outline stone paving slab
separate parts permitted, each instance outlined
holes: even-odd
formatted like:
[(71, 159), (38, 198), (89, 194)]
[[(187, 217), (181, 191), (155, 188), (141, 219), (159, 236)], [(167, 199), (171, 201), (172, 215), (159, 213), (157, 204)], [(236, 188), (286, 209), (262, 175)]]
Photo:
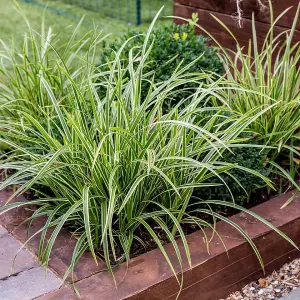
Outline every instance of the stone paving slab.
[(6, 229), (1, 226), (0, 227), (0, 237), (8, 233)]
[[(21, 249), (21, 244), (6, 232), (7, 231), (0, 226), (0, 280), (2, 279), (18, 273), (22, 271), (30, 269), (39, 265), (29, 251), (25, 247), (18, 253), (20, 247)], [(15, 262), (13, 263), (15, 256), (18, 252)]]
[(299, 300), (300, 298), (300, 288), (298, 288), (296, 289), (287, 295), (286, 296), (279, 298), (282, 300)]
[[(20, 249), (22, 244), (18, 241), (7, 232), (7, 230), (0, 226), (0, 300), (30, 300), (58, 289), (62, 286), (62, 281), (49, 270), (45, 273), (45, 268), (40, 266), (37, 262), (35, 257), (29, 252), (27, 248)], [(14, 265), (14, 268), (12, 269), (14, 258), (18, 252)]]
[(0, 280), (0, 300), (31, 300), (42, 295), (58, 289), (62, 284), (61, 280), (56, 277), (52, 272), (48, 270), (46, 275), (44, 267), (37, 267), (19, 273), (4, 280)]

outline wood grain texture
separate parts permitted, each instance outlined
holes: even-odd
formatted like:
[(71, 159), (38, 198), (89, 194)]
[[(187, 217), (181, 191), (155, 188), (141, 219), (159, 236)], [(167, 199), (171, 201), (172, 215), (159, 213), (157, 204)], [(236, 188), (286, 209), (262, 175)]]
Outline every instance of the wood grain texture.
[[(215, 236), (210, 245), (210, 254), (208, 254), (203, 238), (203, 233), (198, 231), (188, 236), (188, 242), (190, 249), (192, 261), (192, 268), (189, 268), (187, 261), (183, 261), (184, 279), (183, 291), (180, 295), (180, 300), (214, 300), (226, 297), (232, 292), (241, 288), (250, 281), (259, 279), (263, 274), (261, 267), (252, 249), (239, 233), (233, 230), (231, 226), (220, 221), (217, 225), (217, 230), (225, 243), (228, 251), (228, 255), (219, 239)], [(82, 299), (91, 300), (119, 300), (123, 299), (132, 300), (175, 300), (178, 290), (178, 284), (160, 250), (156, 249), (131, 260), (128, 266), (124, 263), (113, 271), (118, 285), (116, 289), (110, 275), (104, 271), (76, 282), (76, 286), (81, 295)], [(253, 217), (240, 213), (230, 219), (241, 226), (255, 242), (264, 260), (266, 275), (279, 268), (285, 263), (300, 256), (300, 252), (274, 232)], [(288, 193), (257, 206), (251, 210), (267, 219), (275, 226), (279, 228), (294, 240), (296, 244), (300, 246), (300, 195), (297, 196), (293, 203), (283, 210), (279, 208), (291, 197), (292, 193)], [(39, 300), (75, 299), (73, 294), (66, 287), (41, 298)], [(176, 259), (172, 246), (168, 244), (165, 248), (171, 259), (176, 271), (180, 273), (181, 269)], [(182, 243), (178, 242), (179, 248), (183, 251)], [(206, 233), (210, 236), (212, 232), (208, 229)]]
[[(210, 250), (208, 254), (202, 231), (197, 231), (187, 237), (192, 261), (191, 269), (183, 254), (183, 263), (181, 268), (176, 257), (173, 246), (168, 243), (165, 248), (175, 269), (179, 275), (183, 270), (184, 276), (183, 290), (180, 295), (180, 300), (212, 300), (224, 298), (233, 291), (238, 290), (251, 281), (259, 279), (263, 273), (257, 258), (252, 249), (239, 232), (234, 230), (230, 225), (222, 221), (217, 223), (216, 229), (226, 246), (226, 252), (219, 238), (215, 235), (210, 244)], [(87, 251), (76, 267), (75, 274), (76, 287), (81, 295), (81, 299), (92, 300), (119, 300), (123, 299), (134, 300), (175, 300), (179, 287), (177, 282), (168, 264), (159, 249), (157, 249), (131, 259), (128, 265), (124, 263), (114, 270), (114, 274), (117, 284), (117, 289), (109, 272), (103, 272), (104, 262), (99, 260), (100, 265), (96, 266), (91, 255)], [(300, 252), (268, 227), (254, 218), (242, 212), (229, 218), (241, 227), (254, 241), (259, 250), (265, 265), (266, 275), (279, 268), (285, 263), (300, 256)], [(283, 210), (279, 209), (292, 196), (293, 191), (250, 209), (279, 228), (300, 246), (300, 193), (296, 196), (293, 202)], [(62, 276), (70, 263), (73, 249), (76, 241), (64, 228), (54, 246), (49, 266), (57, 274)], [(27, 238), (26, 234), (27, 228), (22, 222), (29, 217), (31, 212), (21, 208), (0, 216), (0, 225), (4, 226), (11, 234), (24, 243)], [(41, 297), (39, 300), (78, 299), (72, 289), (72, 285), (68, 285), (52, 293)], [(11, 195), (13, 191), (1, 191), (0, 196), (0, 204), (3, 205)], [(33, 224), (32, 233), (38, 231), (45, 223), (44, 219), (40, 218)], [(33, 253), (37, 253), (38, 247), (38, 240), (33, 240), (28, 246)], [(180, 251), (184, 254), (184, 248), (181, 241), (177, 241)], [(206, 234), (210, 237), (213, 233), (210, 229), (206, 229)], [(27, 201), (23, 199), (14, 199), (11, 201)]]
[[(39, 231), (45, 224), (47, 219), (43, 217), (36, 218), (32, 223), (28, 232), (28, 224), (25, 222), (32, 214), (34, 206), (23, 206), (23, 207), (11, 210), (0, 216), (0, 224), (13, 236), (22, 243), (26, 243), (26, 248), (31, 251), (34, 255), (38, 255), (41, 233), (37, 234), (27, 242), (28, 238), (31, 237)], [(74, 248), (77, 241), (65, 228), (63, 228), (54, 243), (48, 267), (52, 269), (56, 274), (62, 278), (67, 270), (71, 262)], [(75, 267), (73, 278), (76, 281), (90, 276), (104, 269), (106, 266), (105, 261), (99, 260), (98, 267), (95, 263), (90, 253), (86, 252), (80, 259)], [(12, 189), (7, 189), (0, 192), (0, 206), (4, 205), (13, 193)], [(11, 199), (11, 203), (16, 202), (26, 202), (27, 200), (23, 197)], [(52, 233), (55, 228), (51, 228), (47, 230), (46, 241), (50, 239)], [(65, 282), (72, 283), (72, 277), (70, 274)]]
[[(179, 16), (185, 18), (189, 18), (193, 12), (197, 12), (199, 19), (199, 23), (202, 27), (210, 32), (218, 41), (222, 46), (235, 50), (236, 48), (236, 42), (224, 28), (214, 19), (209, 11), (202, 9), (195, 9), (191, 7), (178, 4), (174, 6), (174, 12), (175, 16)], [(238, 28), (234, 20), (231, 15), (229, 15), (218, 13), (213, 13), (213, 15), (223, 22), (230, 30), (238, 40), (241, 46), (248, 46), (249, 40), (252, 39), (252, 21), (247, 19), (244, 20), (243, 24), (243, 28)], [(258, 41), (258, 44), (262, 44), (270, 27), (268, 23), (256, 22), (256, 33)], [(287, 30), (287, 28), (275, 26), (274, 31), (275, 35), (279, 34)], [(297, 30), (294, 35), (294, 41), (300, 41), (300, 31)], [(181, 24), (185, 22), (178, 19), (174, 19), (177, 24)], [(198, 28), (197, 29), (198, 33), (203, 33)]]
[[(191, 7), (191, 12), (194, 8), (198, 8), (210, 11), (211, 12), (215, 12), (232, 16), (236, 13), (237, 9), (235, 1), (231, 0), (176, 0), (175, 2), (178, 4)], [(278, 21), (277, 25), (280, 26), (290, 28), (293, 22), (296, 8), (299, 4), (300, 0), (272, 0), (275, 19), (285, 10), (290, 7), (293, 7)], [(259, 7), (257, 0), (249, 0), (241, 2), (241, 7), (243, 11), (243, 15), (245, 19), (251, 19), (254, 13), (255, 20), (259, 22), (268, 23), (270, 22), (269, 10), (262, 11)], [(300, 18), (297, 23), (297, 29), (300, 30)]]

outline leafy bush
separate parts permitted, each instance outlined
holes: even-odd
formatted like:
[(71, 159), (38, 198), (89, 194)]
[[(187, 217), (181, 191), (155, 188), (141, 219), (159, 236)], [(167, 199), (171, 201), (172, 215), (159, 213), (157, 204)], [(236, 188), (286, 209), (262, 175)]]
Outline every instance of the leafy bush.
[[(231, 201), (234, 197), (234, 201), (240, 205), (245, 205), (250, 198), (252, 192), (264, 186), (264, 181), (260, 178), (252, 174), (246, 172), (240, 169), (232, 169), (229, 175), (224, 172), (219, 176), (223, 179), (218, 178), (210, 179), (209, 182), (222, 185), (209, 187), (194, 190), (194, 196), (201, 199), (216, 199), (224, 201)], [(256, 138), (249, 132), (242, 132), (239, 137), (241, 145), (234, 145), (222, 153), (222, 161), (251, 169), (264, 176), (268, 177), (270, 172), (266, 166), (267, 162), (267, 152), (262, 146), (258, 146)], [(232, 118), (234, 115), (230, 109), (226, 109), (224, 108), (218, 112), (218, 119), (216, 122), (215, 126), (223, 126), (223, 128), (227, 128), (232, 125)], [(209, 119), (216, 115), (216, 112), (212, 109), (204, 110), (197, 114), (197, 121), (199, 126), (203, 126)], [(223, 184), (223, 180), (230, 189), (230, 190)]]
[[(182, 68), (190, 64), (190, 67), (185, 71), (191, 74), (199, 72), (203, 72), (219, 74), (223, 74), (223, 69), (222, 64), (218, 56), (215, 48), (207, 46), (208, 39), (201, 35), (195, 35), (194, 26), (190, 24), (179, 25), (171, 24), (158, 27), (153, 30), (149, 39), (149, 47), (151, 47), (151, 51), (147, 57), (147, 61), (145, 67), (144, 72), (149, 74), (143, 79), (142, 88), (142, 98), (145, 98), (150, 85), (147, 80), (152, 80), (152, 75), (154, 83), (159, 83), (168, 80), (179, 66)], [(109, 61), (113, 61), (116, 53), (124, 44), (124, 49), (121, 54), (122, 66), (127, 67), (129, 60), (129, 52), (133, 50), (132, 54), (136, 62), (142, 59), (141, 50), (145, 40), (145, 33), (135, 30), (131, 30), (123, 36), (112, 43), (106, 49), (106, 42), (103, 43), (104, 50), (101, 54), (101, 61), (102, 69), (107, 69), (103, 66)], [(178, 86), (178, 89), (185, 90), (180, 93), (177, 92), (172, 101), (171, 106), (176, 105), (180, 98), (193, 93), (198, 84), (190, 82), (189, 84), (185, 83)]]
[[(265, 182), (260, 178), (241, 169), (234, 169), (228, 174), (224, 173), (220, 175), (225, 183), (230, 187), (230, 192), (224, 184), (200, 189), (195, 189), (194, 195), (199, 198), (207, 200), (209, 199), (213, 199), (225, 201), (232, 201), (232, 195), (236, 204), (244, 206), (249, 199), (250, 193), (265, 185)], [(231, 148), (232, 152), (226, 151), (223, 153), (222, 160), (232, 164), (238, 164), (239, 166), (254, 170), (260, 174), (265, 176), (269, 175), (265, 167), (266, 159), (266, 154), (262, 152), (260, 148), (252, 147), (250, 143), (249, 146), (245, 146), (241, 148)], [(210, 180), (208, 181), (216, 184), (222, 182), (218, 177)]]

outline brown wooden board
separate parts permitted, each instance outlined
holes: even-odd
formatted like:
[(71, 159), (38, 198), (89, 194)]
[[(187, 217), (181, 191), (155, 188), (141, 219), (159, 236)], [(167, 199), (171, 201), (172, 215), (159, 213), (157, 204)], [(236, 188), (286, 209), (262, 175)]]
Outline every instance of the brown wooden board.
[[(177, 273), (184, 273), (183, 289), (179, 299), (212, 300), (224, 298), (232, 292), (241, 288), (252, 280), (256, 280), (264, 275), (257, 258), (252, 249), (239, 232), (234, 230), (230, 225), (222, 221), (217, 224), (217, 230), (226, 246), (227, 253), (220, 239), (215, 235), (210, 244), (209, 253), (204, 242), (204, 235), (200, 230), (187, 237), (191, 254), (192, 264), (191, 269), (185, 258), (181, 269), (171, 244), (167, 244), (165, 248)], [(104, 262), (99, 259), (99, 266), (95, 265), (93, 258), (88, 253), (80, 260), (75, 272), (76, 287), (84, 300), (119, 300), (123, 299), (136, 300), (159, 300), (168, 299), (175, 300), (179, 287), (175, 278), (160, 250), (156, 249), (132, 259), (127, 266), (126, 262), (114, 270), (117, 286), (116, 288), (110, 273), (103, 271)], [(290, 260), (300, 256), (300, 252), (265, 225), (260, 222), (255, 218), (244, 213), (240, 213), (230, 218), (230, 219), (243, 228), (248, 235), (253, 238), (264, 260), (266, 275), (277, 269)], [(300, 247), (300, 194), (297, 195), (292, 204), (281, 210), (281, 206), (291, 197), (294, 192), (290, 192), (250, 209), (281, 229)], [(54, 251), (49, 266), (55, 273), (62, 277), (71, 261), (72, 252), (76, 241), (66, 230), (62, 230), (54, 247)], [(32, 212), (24, 209), (17, 209), (0, 216), (0, 225), (4, 226), (11, 234), (24, 243), (27, 237), (25, 224), (21, 224)], [(70, 284), (39, 299), (48, 300), (78, 299)], [(0, 196), (0, 204), (4, 205), (13, 191), (1, 191)], [(45, 224), (45, 219), (39, 219), (33, 226), (31, 233), (36, 232)], [(38, 248), (38, 240), (34, 240), (26, 245), (36, 255)], [(208, 228), (206, 232), (209, 237), (214, 233)], [(184, 252), (182, 243), (178, 241), (179, 248)], [(11, 201), (27, 201), (22, 198)]]
[[(179, 16), (185, 18), (189, 18), (193, 12), (197, 12), (199, 17), (199, 24), (213, 35), (223, 47), (229, 48), (235, 50), (236, 48), (236, 42), (224, 28), (214, 19), (209, 11), (201, 9), (195, 9), (187, 6), (176, 4), (174, 7), (174, 12), (175, 16)], [(241, 46), (248, 46), (250, 38), (252, 40), (252, 20), (245, 19), (243, 24), (243, 28), (238, 28), (233, 18), (229, 15), (218, 13), (214, 13), (212, 14), (222, 21), (232, 32), (237, 39)], [(262, 44), (270, 28), (270, 24), (264, 23), (256, 22), (256, 33), (258, 41), (258, 44)], [(280, 34), (288, 29), (282, 27), (276, 26), (274, 30), (275, 35)], [(300, 41), (300, 31), (297, 30), (294, 35), (294, 42)], [(184, 21), (175, 18), (175, 22), (178, 24), (184, 23)], [(198, 33), (203, 33), (198, 28), (197, 29)]]
[[(262, 270), (252, 249), (242, 236), (229, 225), (222, 221), (217, 224), (217, 230), (225, 243), (228, 252), (227, 254), (220, 240), (215, 236), (210, 245), (210, 253), (208, 254), (204, 241), (203, 233), (198, 231), (188, 236), (188, 243), (190, 248), (192, 261), (192, 269), (185, 259), (183, 263), (184, 283), (180, 299), (211, 300), (223, 298), (232, 292), (241, 288), (246, 284), (263, 276)], [(102, 271), (103, 266), (96, 267), (92, 257), (88, 254), (79, 268), (76, 280), (76, 287), (81, 295), (82, 299), (94, 300), (119, 300), (123, 299), (138, 300), (152, 300), (175, 299), (178, 291), (178, 284), (160, 250), (156, 249), (132, 259), (128, 264), (123, 264), (114, 270), (117, 286), (113, 282), (111, 275)], [(266, 274), (270, 273), (292, 259), (300, 256), (300, 252), (296, 250), (276, 233), (254, 218), (243, 213), (239, 213), (230, 219), (240, 225), (255, 242), (263, 258), (265, 265)], [(296, 197), (292, 204), (281, 211), (281, 206), (291, 197), (293, 191), (257, 206), (251, 210), (265, 218), (275, 226), (279, 228), (294, 240), (296, 244), (300, 246), (300, 194)], [(70, 254), (72, 250), (73, 244), (68, 242), (71, 238), (63, 233), (60, 241), (63, 247), (57, 246), (56, 251), (61, 249), (61, 253), (68, 253), (56, 256), (56, 260), (50, 265), (51, 269), (58, 270), (57, 274), (61, 275), (60, 266), (67, 266), (70, 262)], [(70, 285), (40, 298), (41, 300), (60, 299), (76, 299), (76, 295), (72, 290)], [(179, 274), (181, 269), (177, 260), (172, 246), (166, 244), (165, 248), (170, 257), (175, 269)], [(15, 233), (11, 216), (0, 220), (0, 224), (10, 229), (11, 234)], [(2, 204), (9, 194), (0, 196)], [(211, 230), (207, 230), (207, 235), (212, 236)], [(16, 218), (16, 227), (21, 219)], [(180, 248), (183, 252), (183, 245), (178, 242)]]
[[(191, 7), (191, 11), (196, 10), (193, 8), (198, 8), (206, 10), (210, 12), (215, 12), (229, 15), (232, 17), (234, 16), (237, 10), (235, 0), (176, 0), (175, 2), (182, 5)], [(291, 28), (294, 18), (296, 8), (299, 4), (300, 0), (272, 0), (273, 5), (274, 17), (276, 18), (285, 10), (290, 7), (293, 7), (278, 21), (277, 25), (284, 27)], [(241, 6), (243, 13), (243, 17), (247, 19), (251, 19), (254, 12), (255, 20), (260, 22), (269, 23), (270, 19), (269, 10), (267, 9), (263, 11), (259, 8), (258, 1), (254, 0), (250, 0), (246, 1), (242, 1)], [(300, 17), (297, 23), (297, 29), (300, 30)]]
[[(31, 225), (28, 231), (28, 224), (24, 221), (32, 215), (32, 207), (28, 206), (24, 206), (20, 208), (11, 210), (8, 212), (0, 216), (0, 224), (8, 230), (8, 232), (16, 238), (22, 243), (26, 243), (26, 247), (35, 255), (37, 255), (39, 247), (41, 234), (37, 234), (27, 242), (28, 238), (31, 237), (39, 231), (45, 224), (47, 218), (41, 217), (34, 220)], [(65, 229), (63, 228), (57, 238), (53, 246), (52, 251), (51, 258), (49, 262), (49, 266), (58, 276), (63, 277), (69, 266), (72, 258), (74, 248), (77, 240)], [(105, 263), (99, 259), (98, 267), (94, 262), (90, 253), (86, 252), (76, 265), (73, 279), (77, 281), (90, 276), (100, 270), (105, 268)], [(11, 189), (7, 189), (0, 192), (0, 206), (3, 206), (8, 200), (12, 193)], [(11, 202), (23, 202), (27, 200), (22, 197), (11, 199)], [(50, 238), (53, 231), (53, 228), (47, 231), (46, 242)], [(67, 278), (66, 282), (70, 283), (72, 279), (71, 275)]]

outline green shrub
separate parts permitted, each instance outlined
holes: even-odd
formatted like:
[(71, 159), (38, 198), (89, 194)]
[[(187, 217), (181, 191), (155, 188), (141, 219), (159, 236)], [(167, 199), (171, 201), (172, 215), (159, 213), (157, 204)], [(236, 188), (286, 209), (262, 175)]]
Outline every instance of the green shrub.
[[(201, 189), (195, 189), (194, 196), (203, 199), (216, 199), (224, 201), (231, 201), (234, 197), (234, 201), (240, 205), (245, 205), (248, 200), (250, 199), (251, 193), (265, 185), (264, 181), (257, 176), (248, 173), (240, 169), (233, 169), (230, 174), (222, 173), (222, 180), (219, 178), (210, 179), (209, 182), (217, 184), (220, 183), (223, 185), (203, 188)], [(251, 169), (264, 176), (268, 177), (270, 172), (266, 166), (267, 164), (267, 151), (263, 147), (257, 145), (257, 141), (250, 132), (242, 132), (239, 137), (243, 146), (232, 145), (229, 150), (224, 151), (222, 155), (222, 161), (232, 164), (236, 164), (242, 167)], [(218, 128), (217, 125), (227, 129), (232, 123), (231, 118), (235, 116), (230, 109), (223, 109), (217, 113), (218, 117), (215, 128)], [(202, 126), (214, 116), (216, 117), (216, 111), (208, 109), (197, 114), (197, 121), (200, 127)], [(223, 183), (224, 181), (227, 185), (227, 187)]]
[[(221, 174), (222, 180), (226, 183), (230, 190), (223, 184), (219, 186), (215, 186), (199, 189), (195, 189), (194, 196), (203, 199), (213, 199), (225, 201), (231, 201), (233, 196), (235, 203), (244, 206), (249, 200), (251, 193), (265, 185), (265, 182), (257, 176), (244, 171), (240, 169), (233, 169), (229, 174), (225, 173)], [(240, 148), (235, 148), (234, 146), (231, 148), (232, 152), (228, 151), (225, 151), (222, 156), (222, 160), (232, 164), (237, 164), (240, 166), (254, 170), (264, 176), (269, 176), (268, 171), (265, 166), (266, 162), (266, 155), (260, 148), (252, 147), (249, 143), (249, 147), (245, 146)], [(210, 180), (208, 181), (216, 184), (222, 182), (218, 177)]]
[[(150, 79), (154, 76), (154, 83), (167, 81), (178, 67), (184, 67), (194, 62), (186, 71), (191, 74), (195, 73), (204, 72), (219, 74), (223, 74), (223, 69), (222, 64), (218, 56), (215, 48), (207, 46), (208, 38), (195, 34), (194, 26), (189, 24), (180, 25), (172, 24), (155, 28), (152, 32), (150, 37), (149, 44), (153, 43), (151, 51), (148, 56), (144, 71), (145, 73), (150, 72), (144, 80), (142, 84), (142, 98), (145, 98), (150, 85), (146, 80)], [(107, 49), (105, 41), (103, 44), (104, 49), (101, 55), (101, 61), (102, 69), (108, 68), (104, 65), (109, 61), (113, 61), (116, 53), (127, 40), (127, 42), (121, 55), (123, 68), (128, 65), (129, 57), (129, 53), (133, 48), (133, 55), (136, 61), (141, 60), (141, 48), (144, 44), (145, 34), (135, 30), (131, 30), (125, 35), (111, 43)], [(181, 98), (193, 93), (198, 83), (180, 84), (177, 89), (183, 90), (175, 95), (172, 101), (171, 106), (175, 105)]]

